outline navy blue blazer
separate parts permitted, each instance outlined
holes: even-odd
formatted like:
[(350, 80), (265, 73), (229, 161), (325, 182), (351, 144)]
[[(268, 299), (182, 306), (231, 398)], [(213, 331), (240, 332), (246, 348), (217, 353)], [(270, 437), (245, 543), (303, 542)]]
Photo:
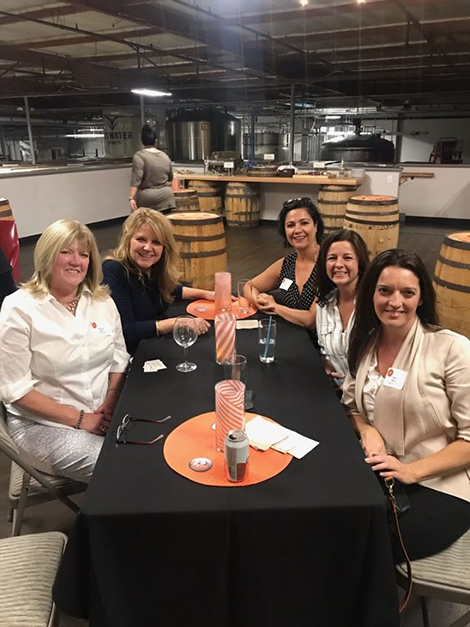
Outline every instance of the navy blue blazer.
[[(104, 283), (109, 286), (113, 300), (116, 304), (121, 318), (124, 336), (128, 352), (134, 354), (141, 339), (156, 338), (156, 331), (155, 320), (165, 318), (169, 304), (163, 301), (157, 285), (147, 277), (140, 278), (137, 274), (130, 272), (118, 261), (112, 260), (106, 260), (103, 264)], [(173, 294), (176, 300), (182, 299), (182, 286), (178, 285)]]

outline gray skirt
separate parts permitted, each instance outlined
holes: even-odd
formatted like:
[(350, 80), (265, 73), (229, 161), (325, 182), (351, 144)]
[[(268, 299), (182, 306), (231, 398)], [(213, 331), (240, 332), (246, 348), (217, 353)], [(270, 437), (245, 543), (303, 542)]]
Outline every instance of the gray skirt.
[(161, 211), (170, 210), (175, 208), (175, 199), (172, 188), (169, 186), (158, 188), (147, 188), (138, 190), (135, 196), (135, 200), (138, 207), (145, 207)]
[(88, 483), (92, 474), (104, 441), (104, 437), (90, 433), (84, 430), (70, 429), (45, 425), (7, 413), (7, 422), (10, 435), (24, 460), (38, 470), (48, 474), (61, 476)]

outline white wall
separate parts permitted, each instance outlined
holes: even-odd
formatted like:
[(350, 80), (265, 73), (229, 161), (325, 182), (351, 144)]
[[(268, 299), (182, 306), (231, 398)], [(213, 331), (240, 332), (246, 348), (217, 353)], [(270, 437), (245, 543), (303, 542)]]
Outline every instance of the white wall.
[(419, 172), (434, 173), (434, 179), (422, 179), (416, 178), (403, 183), (400, 188), (399, 205), (401, 211), (410, 216), (470, 219), (470, 167), (458, 166), (410, 166), (404, 168), (404, 173), (412, 171)]
[(0, 197), (8, 198), (18, 227), (19, 237), (23, 237), (40, 234), (51, 223), (62, 218), (72, 218), (84, 223), (93, 223), (130, 214), (128, 202), (131, 166), (118, 168), (76, 171), (27, 176), (0, 177)]
[[(403, 121), (403, 135), (402, 148), (400, 158), (400, 162), (411, 161), (419, 161), (427, 163), (429, 159), (434, 144), (442, 137), (453, 137), (464, 141), (463, 148), (463, 163), (470, 163), (470, 119), (464, 118), (458, 118), (454, 119), (427, 119), (417, 120), (409, 119)], [(427, 134), (414, 137), (410, 135), (414, 132), (427, 132)]]

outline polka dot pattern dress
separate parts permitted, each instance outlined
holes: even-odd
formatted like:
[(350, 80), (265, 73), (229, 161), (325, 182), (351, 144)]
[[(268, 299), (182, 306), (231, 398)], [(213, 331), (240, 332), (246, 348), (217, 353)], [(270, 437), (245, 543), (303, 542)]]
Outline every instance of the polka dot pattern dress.
[(315, 287), (317, 271), (316, 263), (309, 277), (303, 287), (300, 294), (295, 279), (295, 265), (297, 257), (297, 252), (293, 252), (284, 258), (278, 281), (278, 288), (285, 278), (290, 279), (292, 282), (288, 290), (281, 289), (278, 301), (283, 305), (293, 309), (305, 310), (309, 310), (316, 296), (316, 291)]

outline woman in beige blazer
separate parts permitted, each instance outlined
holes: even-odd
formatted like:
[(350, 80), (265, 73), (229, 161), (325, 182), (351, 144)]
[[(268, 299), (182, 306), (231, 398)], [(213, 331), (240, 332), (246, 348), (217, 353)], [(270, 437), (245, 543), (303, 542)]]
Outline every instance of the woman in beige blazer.
[[(356, 318), (349, 347), (349, 374), (344, 383), (343, 401), (366, 455), (365, 460), (382, 479), (394, 477), (395, 481), (406, 485), (411, 508), (402, 517), (400, 523), (405, 546), (412, 560), (442, 551), (470, 528), (470, 340), (438, 325), (433, 286), (422, 261), (416, 254), (399, 250), (389, 250), (376, 257), (363, 278), (356, 302)], [(392, 541), (397, 561), (403, 558), (397, 540), (392, 533)]]

